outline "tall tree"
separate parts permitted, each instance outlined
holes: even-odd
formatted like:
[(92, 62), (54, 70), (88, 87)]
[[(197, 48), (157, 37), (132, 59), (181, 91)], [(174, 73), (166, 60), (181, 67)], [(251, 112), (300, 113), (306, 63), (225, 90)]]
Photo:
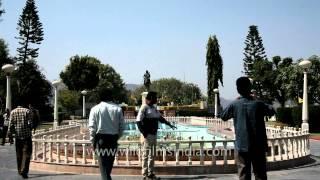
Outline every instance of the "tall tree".
[[(223, 62), (222, 58), (220, 54), (220, 47), (218, 41), (218, 40), (215, 35), (209, 37), (207, 45), (206, 63), (207, 67), (207, 86), (208, 100), (208, 104), (213, 104), (215, 98), (214, 93), (214, 89), (219, 87), (219, 80), (221, 84), (223, 87)], [(218, 95), (218, 102), (220, 107), (220, 99)]]
[(47, 116), (51, 114), (52, 108), (50, 102), (51, 97), (52, 99), (52, 87), (51, 83), (47, 80), (42, 72), (41, 72), (39, 67), (34, 60), (29, 60), (24, 63), (18, 64), (16, 69), (13, 73), (12, 89), (13, 91), (13, 104), (17, 106), (17, 99), (21, 99), (31, 104), (36, 108), (39, 109), (40, 114), (42, 118), (47, 118)]
[(11, 58), (9, 56), (9, 52), (8, 47), (6, 43), (3, 39), (0, 39), (0, 66), (2, 67), (4, 64), (13, 63)]
[(61, 90), (59, 94), (58, 101), (60, 104), (63, 110), (65, 110), (68, 114), (69, 115), (73, 115), (75, 114), (75, 110), (79, 109), (81, 107), (79, 101), (81, 96), (79, 92), (75, 91), (70, 91), (72, 90), (63, 89), (65, 90)]
[(314, 55), (310, 57), (309, 56), (308, 60), (311, 61), (312, 65), (308, 71), (308, 80), (309, 96), (309, 103), (315, 103), (320, 104), (320, 57), (316, 55)]
[(254, 25), (250, 25), (252, 26), (249, 26), (249, 32), (246, 38), (245, 43), (244, 54), (245, 58), (243, 59), (244, 63), (244, 73), (250, 78), (252, 78), (252, 71), (253, 65), (256, 61), (261, 60), (265, 60), (267, 57), (265, 53), (265, 48), (264, 48), (261, 36), (260, 36), (258, 31), (258, 27)]
[(293, 61), (291, 57), (287, 57), (282, 59), (281, 58), (280, 56), (276, 56), (272, 58), (273, 66), (272, 78), (270, 81), (272, 85), (269, 89), (271, 93), (271, 96), (275, 98), (280, 104), (283, 108), (285, 105), (286, 101), (290, 99), (289, 95), (288, 90), (286, 87), (286, 85), (289, 81), (288, 77), (291, 76), (287, 73), (290, 73), (291, 68)]
[(37, 45), (41, 44), (41, 43), (43, 39), (43, 31), (42, 24), (39, 19), (37, 8), (34, 0), (27, 0), (25, 6), (21, 15), (19, 19), (18, 24), (19, 37), (15, 37), (19, 40), (20, 47), (17, 48), (18, 55), (17, 60), (23, 63), (30, 59), (34, 59), (38, 57), (38, 52), (39, 48), (32, 47), (32, 44), (37, 44)]
[(114, 68), (107, 64), (100, 64), (99, 67), (99, 78), (100, 76), (99, 82), (97, 86), (94, 90), (96, 92), (103, 91), (107, 89), (112, 91), (112, 96), (115, 102), (120, 103), (124, 102), (128, 102), (127, 91), (125, 87), (125, 85), (120, 75), (120, 74), (117, 73)]
[(74, 90), (79, 91), (86, 89), (89, 90), (93, 89), (98, 85), (99, 81), (99, 71), (100, 61), (94, 57), (86, 56), (79, 56), (77, 55), (70, 58), (70, 63), (66, 68), (65, 70), (60, 73), (60, 77), (70, 90)]
[(70, 58), (70, 63), (65, 70), (60, 73), (61, 78), (68, 88), (70, 90), (80, 91), (85, 89), (90, 91), (87, 96), (88, 102), (98, 102), (97, 92), (107, 90), (111, 90), (113, 98), (116, 102), (127, 102), (127, 92), (123, 81), (120, 75), (114, 69), (114, 68), (107, 64), (102, 64), (97, 58), (89, 56), (79, 56), (77, 55)]

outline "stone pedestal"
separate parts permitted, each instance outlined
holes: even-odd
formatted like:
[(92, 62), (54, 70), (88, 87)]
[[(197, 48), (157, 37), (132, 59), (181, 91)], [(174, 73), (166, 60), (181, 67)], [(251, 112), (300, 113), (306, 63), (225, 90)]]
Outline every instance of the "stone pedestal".
[(309, 131), (309, 123), (307, 123), (303, 122), (301, 126), (303, 132), (304, 131)]

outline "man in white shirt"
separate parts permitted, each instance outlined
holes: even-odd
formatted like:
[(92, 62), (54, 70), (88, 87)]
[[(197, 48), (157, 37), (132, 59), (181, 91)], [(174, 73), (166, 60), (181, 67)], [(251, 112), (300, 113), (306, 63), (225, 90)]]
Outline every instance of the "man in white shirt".
[(107, 89), (99, 92), (100, 103), (92, 108), (90, 112), (89, 119), (89, 125), (90, 139), (96, 154), (97, 154), (102, 180), (111, 180), (111, 173), (115, 156), (117, 151), (117, 141), (121, 136), (124, 129), (124, 120), (122, 111), (121, 107), (110, 101), (113, 101), (111, 91)]

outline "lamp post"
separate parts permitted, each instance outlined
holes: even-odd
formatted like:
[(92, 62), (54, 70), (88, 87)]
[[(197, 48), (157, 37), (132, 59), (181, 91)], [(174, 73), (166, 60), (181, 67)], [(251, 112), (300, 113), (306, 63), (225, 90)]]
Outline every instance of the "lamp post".
[(86, 116), (86, 110), (85, 97), (86, 96), (88, 92), (86, 90), (82, 90), (84, 91), (81, 91), (81, 93), (83, 96), (83, 117), (85, 120)]
[(15, 67), (11, 64), (7, 64), (2, 66), (2, 70), (5, 72), (7, 81), (7, 86), (6, 103), (6, 109), (9, 109), (11, 111), (12, 106), (11, 101), (12, 96), (11, 95), (11, 87), (10, 76), (13, 71), (14, 71)]
[(61, 83), (61, 81), (60, 80), (56, 80), (52, 82), (53, 87), (54, 85), (55, 91), (54, 107), (54, 122), (53, 127), (55, 130), (58, 125), (58, 88)]
[(218, 97), (219, 89), (216, 88), (213, 90), (215, 94), (215, 106), (214, 115), (216, 119), (218, 115)]
[(303, 98), (302, 115), (302, 123), (301, 127), (303, 131), (304, 130), (309, 131), (309, 127), (308, 120), (309, 119), (308, 114), (308, 100), (307, 83), (307, 71), (309, 67), (310, 69), (311, 63), (309, 60), (304, 60), (299, 63), (299, 65), (302, 69), (303, 67), (304, 73), (304, 77), (303, 94)]

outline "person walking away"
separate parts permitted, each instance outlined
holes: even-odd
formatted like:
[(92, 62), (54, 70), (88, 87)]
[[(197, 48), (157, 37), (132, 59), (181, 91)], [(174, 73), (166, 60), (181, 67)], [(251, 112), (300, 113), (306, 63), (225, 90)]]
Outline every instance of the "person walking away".
[[(3, 125), (3, 130), (1, 136), (2, 140), (1, 145), (5, 145), (5, 143), (7, 135), (9, 125), (10, 117), (10, 110), (8, 109), (6, 109), (4, 114), (3, 115), (4, 122)], [(13, 138), (11, 135), (7, 137), (9, 137), (9, 143), (12, 144), (13, 144)]]
[(271, 105), (267, 105), (263, 102), (255, 99), (251, 96), (251, 83), (248, 77), (239, 77), (236, 82), (237, 90), (240, 95), (240, 97), (225, 108), (221, 114), (221, 119), (225, 121), (233, 118), (234, 122), (236, 139), (235, 137), (235, 149), (237, 153), (237, 161), (239, 180), (251, 180), (251, 164), (252, 164), (255, 177), (256, 180), (267, 180), (266, 163), (266, 153), (268, 149), (266, 131), (264, 119), (265, 116), (271, 116), (275, 114), (275, 112)]
[(163, 123), (174, 129), (176, 128), (175, 126), (171, 124), (164, 118), (162, 116), (155, 106), (154, 106), (157, 102), (157, 93), (155, 92), (148, 92), (147, 96), (146, 97), (146, 104), (141, 106), (136, 120), (139, 129), (144, 138), (143, 139), (143, 146), (142, 169), (142, 174), (144, 179), (156, 179), (156, 177), (154, 173), (154, 158), (156, 149), (157, 139), (158, 122)]
[[(0, 108), (0, 137), (1, 139), (3, 134), (4, 128), (4, 119), (2, 114), (2, 110)], [(5, 139), (2, 139), (2, 142), (5, 142)], [(1, 145), (4, 145), (4, 143), (1, 143)]]
[(123, 132), (124, 128), (124, 120), (122, 110), (120, 106), (112, 102), (113, 98), (112, 99), (111, 91), (107, 89), (108, 90), (101, 90), (98, 92), (99, 96), (101, 102), (97, 105), (92, 108), (90, 112), (89, 119), (89, 126), (90, 138), (94, 150), (97, 155), (102, 179), (105, 180), (111, 180), (111, 173), (115, 156), (117, 152), (117, 141), (121, 136)]
[(40, 122), (40, 115), (39, 110), (35, 109), (30, 103), (28, 106), (31, 113), (32, 120), (33, 126), (32, 128), (35, 134), (35, 132), (37, 127), (39, 126)]
[[(11, 113), (10, 115), (9, 128), (9, 135), (11, 135), (15, 134), (15, 144), (16, 148), (17, 164), (18, 172), (24, 179), (28, 178), (29, 168), (31, 155), (32, 153), (32, 123), (31, 114), (30, 110), (21, 106), (17, 106)], [(24, 103), (19, 103), (22, 104)]]

